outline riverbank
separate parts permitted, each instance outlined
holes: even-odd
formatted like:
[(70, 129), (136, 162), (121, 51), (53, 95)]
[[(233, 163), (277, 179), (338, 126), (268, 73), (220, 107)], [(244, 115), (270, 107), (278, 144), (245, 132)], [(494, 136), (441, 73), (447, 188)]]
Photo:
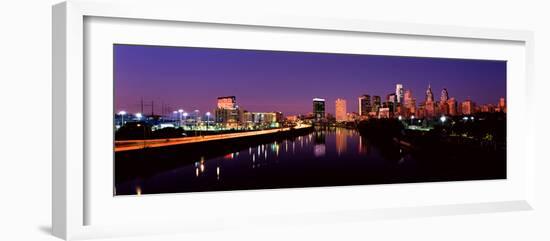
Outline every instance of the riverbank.
[(159, 146), (152, 148), (142, 148), (126, 151), (115, 152), (115, 178), (117, 182), (138, 177), (146, 177), (156, 173), (175, 168), (179, 166), (188, 164), (202, 160), (223, 156), (229, 153), (241, 151), (250, 147), (284, 140), (290, 140), (313, 132), (313, 128), (310, 126), (284, 131), (278, 131), (255, 135), (240, 136), (237, 138), (226, 138), (208, 139), (208, 141), (199, 141)]
[(224, 134), (207, 135), (203, 136), (188, 137), (172, 138), (154, 139), (140, 140), (123, 140), (115, 141), (115, 152), (129, 151), (142, 149), (149, 148), (154, 148), (178, 145), (189, 144), (214, 141), (228, 139), (240, 138), (273, 134), (281, 132), (288, 132), (311, 128), (311, 126), (307, 125), (300, 125), (302, 126), (280, 128), (263, 130), (232, 133)]

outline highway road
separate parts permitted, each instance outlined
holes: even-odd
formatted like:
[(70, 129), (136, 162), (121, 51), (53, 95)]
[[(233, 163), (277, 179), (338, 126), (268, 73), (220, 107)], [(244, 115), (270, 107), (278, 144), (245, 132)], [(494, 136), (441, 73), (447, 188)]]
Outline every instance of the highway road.
[[(187, 137), (175, 138), (153, 139), (147, 140), (125, 140), (115, 141), (115, 152), (135, 150), (146, 148), (151, 148), (185, 144), (201, 142), (236, 138), (268, 134), (287, 131), (292, 130), (287, 127), (285, 128), (281, 128), (265, 130), (243, 132), (237, 133), (221, 134), (202, 136)], [(294, 128), (295, 129), (299, 129), (311, 127), (310, 125), (302, 125)]]

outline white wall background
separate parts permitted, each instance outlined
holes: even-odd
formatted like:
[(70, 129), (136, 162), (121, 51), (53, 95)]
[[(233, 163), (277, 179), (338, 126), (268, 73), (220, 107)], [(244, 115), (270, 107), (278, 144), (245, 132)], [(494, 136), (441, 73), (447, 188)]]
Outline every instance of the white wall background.
[[(515, 1), (492, 0), (484, 1), (474, 0), (448, 1), (432, 0), (364, 1), (300, 1), (296, 0), (258, 1), (234, 1), (215, 3), (194, 3), (190, 1), (190, 6), (198, 4), (211, 7), (212, 13), (223, 11), (245, 12), (250, 11), (269, 11), (283, 14), (351, 18), (483, 27), (533, 30), (535, 34), (535, 103), (537, 126), (538, 141), (537, 192), (536, 211), (424, 218), (324, 225), (306, 225), (291, 228), (250, 230), (245, 228), (238, 230), (227, 230), (217, 233), (203, 233), (179, 236), (127, 238), (115, 240), (232, 240), (279, 240), (284, 239), (301, 240), (364, 240), (368, 239), (385, 240), (550, 240), (550, 180), (548, 158), (543, 154), (546, 138), (550, 133), (545, 122), (549, 120), (548, 95), (550, 75), (548, 70), (550, 63), (550, 16), (546, 2), (533, 0)], [(0, 9), (0, 214), (0, 240), (57, 240), (49, 234), (51, 214), (51, 63), (51, 5), (60, 1), (44, 0), (22, 0), (18, 1), (2, 1)]]

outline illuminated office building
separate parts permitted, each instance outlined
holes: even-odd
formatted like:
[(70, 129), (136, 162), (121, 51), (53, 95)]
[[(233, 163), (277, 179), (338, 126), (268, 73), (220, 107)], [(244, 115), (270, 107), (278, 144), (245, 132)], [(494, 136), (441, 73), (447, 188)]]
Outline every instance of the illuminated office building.
[(314, 121), (319, 122), (325, 120), (325, 99), (319, 98), (314, 98), (313, 101), (313, 117)]
[(238, 106), (236, 103), (236, 96), (227, 96), (223, 97), (217, 97), (217, 107), (215, 111), (215, 119), (217, 123), (221, 123), (226, 125), (229, 127), (233, 127), (237, 126), (240, 121), (241, 114)]
[(402, 84), (396, 84), (396, 91), (395, 89), (396, 101), (398, 103), (402, 103), (404, 97), (403, 86)]
[(342, 122), (347, 121), (347, 112), (346, 101), (347, 100), (338, 98), (335, 102), (335, 118), (337, 122)]
[(358, 112), (359, 116), (367, 116), (368, 114), (371, 110), (371, 102), (370, 95), (363, 95), (358, 98), (359, 102), (359, 108)]

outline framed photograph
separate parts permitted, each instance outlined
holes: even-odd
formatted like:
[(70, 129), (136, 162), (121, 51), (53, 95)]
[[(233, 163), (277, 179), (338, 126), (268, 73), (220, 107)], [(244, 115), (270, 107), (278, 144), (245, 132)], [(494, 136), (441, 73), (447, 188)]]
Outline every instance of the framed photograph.
[[(302, 222), (329, 223), (353, 218), (360, 220), (523, 210), (532, 210), (534, 169), (532, 128), (526, 127), (531, 83), (533, 45), (532, 32), (414, 24), (264, 15), (212, 16), (199, 9), (189, 9), (180, 4), (67, 1), (53, 7), (53, 231), (56, 236), (69, 239), (212, 230), (248, 225), (289, 225)], [(148, 11), (153, 5), (158, 11)]]

